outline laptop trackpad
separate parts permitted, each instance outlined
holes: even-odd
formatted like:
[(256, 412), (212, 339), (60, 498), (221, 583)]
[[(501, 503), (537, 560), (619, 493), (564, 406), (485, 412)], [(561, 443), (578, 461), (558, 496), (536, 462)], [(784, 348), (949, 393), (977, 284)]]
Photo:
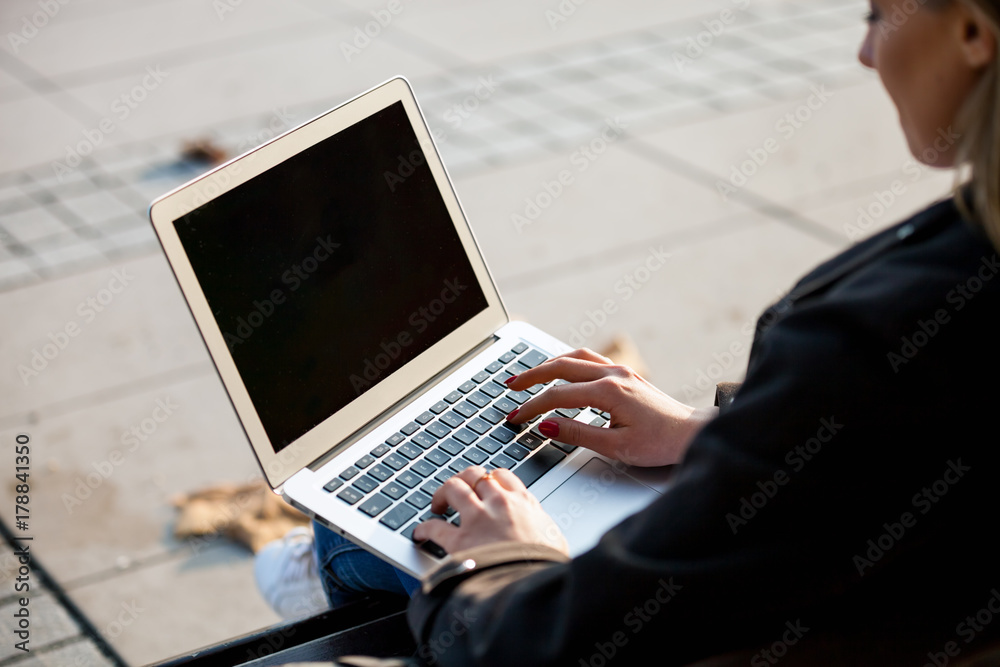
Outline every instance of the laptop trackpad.
[(571, 556), (576, 556), (595, 546), (603, 534), (629, 516), (647, 507), (659, 496), (658, 492), (615, 469), (601, 459), (593, 458), (543, 500), (541, 505), (560, 527), (569, 544)]

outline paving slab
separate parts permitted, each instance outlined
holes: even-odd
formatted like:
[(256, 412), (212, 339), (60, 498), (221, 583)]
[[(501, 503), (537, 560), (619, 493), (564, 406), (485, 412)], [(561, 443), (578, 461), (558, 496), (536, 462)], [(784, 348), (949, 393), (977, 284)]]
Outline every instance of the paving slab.
[(220, 543), (192, 555), (185, 555), (148, 567), (128, 571), (113, 579), (73, 589), (69, 593), (102, 634), (112, 643), (128, 663), (138, 665), (159, 661), (271, 625), (281, 621), (260, 597), (253, 582), (253, 560), (244, 548)]

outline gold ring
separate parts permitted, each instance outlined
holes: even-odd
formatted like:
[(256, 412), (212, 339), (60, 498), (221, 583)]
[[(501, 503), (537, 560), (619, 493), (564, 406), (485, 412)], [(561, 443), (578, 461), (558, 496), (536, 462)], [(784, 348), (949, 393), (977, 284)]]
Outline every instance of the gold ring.
[(482, 481), (493, 479), (493, 475), (492, 471), (488, 471), (481, 477), (472, 485), (472, 489), (475, 493), (479, 483), (484, 482)]

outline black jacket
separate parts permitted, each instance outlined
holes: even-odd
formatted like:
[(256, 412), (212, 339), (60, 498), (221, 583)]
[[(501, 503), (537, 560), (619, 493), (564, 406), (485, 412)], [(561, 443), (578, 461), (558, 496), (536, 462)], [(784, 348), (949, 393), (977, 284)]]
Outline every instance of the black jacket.
[(750, 665), (791, 664), (813, 635), (874, 636), (897, 642), (895, 656), (923, 660), (969, 651), (970, 643), (1000, 631), (1000, 560), (997, 553), (998, 449), (994, 383), (1000, 363), (1000, 261), (982, 231), (964, 222), (950, 199), (852, 248), (813, 271), (759, 320), (745, 381), (731, 406), (699, 434), (675, 472), (676, 483), (661, 499), (608, 532), (593, 550), (569, 561), (546, 549), (501, 545), (455, 554), (455, 562), (475, 560), (475, 568), (445, 566), (411, 602), (410, 620), (424, 656), (446, 665), (574, 665), (641, 664), (652, 651), (658, 664), (681, 664), (741, 647), (769, 647), (751, 658)]

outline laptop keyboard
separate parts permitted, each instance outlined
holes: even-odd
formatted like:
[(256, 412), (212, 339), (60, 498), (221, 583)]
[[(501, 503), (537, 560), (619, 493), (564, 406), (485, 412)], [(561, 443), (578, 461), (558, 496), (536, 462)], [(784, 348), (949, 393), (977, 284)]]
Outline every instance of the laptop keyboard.
[[(430, 512), (431, 496), (451, 477), (474, 464), (489, 469), (508, 468), (528, 487), (577, 448), (547, 438), (533, 426), (544, 418), (538, 417), (528, 424), (516, 426), (506, 422), (506, 416), (546, 387), (540, 384), (520, 393), (508, 390), (505, 381), (545, 362), (549, 357), (522, 342), (462, 384), (440, 401), (326, 484), (323, 489), (409, 540), (416, 525), (433, 517), (459, 523), (458, 514), (450, 509), (443, 517)], [(591, 425), (604, 427), (611, 415), (592, 409)], [(561, 409), (549, 416), (576, 418), (581, 409)], [(446, 554), (431, 542), (425, 548), (439, 558)]]

